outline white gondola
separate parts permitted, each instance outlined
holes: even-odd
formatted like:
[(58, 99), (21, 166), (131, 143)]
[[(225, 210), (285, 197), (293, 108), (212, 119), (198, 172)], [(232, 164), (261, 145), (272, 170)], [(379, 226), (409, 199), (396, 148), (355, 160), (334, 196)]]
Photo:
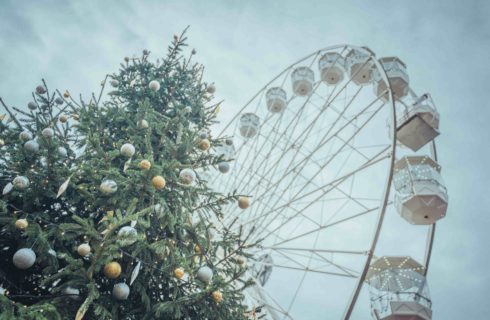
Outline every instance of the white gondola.
[(302, 66), (304, 67), (299, 67), (293, 70), (292, 75), (291, 74), (293, 90), (297, 95), (302, 96), (307, 96), (312, 92), (314, 83), (314, 72), (310, 68)]
[(355, 49), (353, 49), (347, 54), (345, 62), (346, 69), (348, 70), (351, 78), (354, 83), (358, 85), (366, 85), (370, 83), (373, 79), (374, 58), (375, 54), (367, 47), (362, 47), (367, 51), (362, 51)]
[(345, 60), (339, 53), (333, 52), (328, 52), (322, 56), (318, 61), (320, 74), (323, 81), (329, 85), (334, 85), (340, 82), (344, 79), (345, 67)]
[(239, 129), (240, 127), (240, 133), (243, 137), (247, 138), (251, 138), (255, 136), (258, 132), (260, 127), (260, 118), (256, 115), (253, 113), (244, 113), (240, 118)]
[(397, 192), (395, 199), (396, 208), (402, 217), (412, 224), (419, 225), (425, 225), (432, 224), (446, 215), (448, 200), (447, 190), (440, 174), (440, 166), (428, 156), (406, 156), (396, 162), (394, 170), (394, 186)]
[(371, 308), (374, 318), (378, 320), (431, 320), (432, 316), (431, 303), (429, 291), (426, 279), (424, 275), (424, 267), (410, 257), (381, 257), (372, 263), (367, 274), (366, 279), (370, 288), (371, 304)]
[(439, 135), (439, 114), (436, 109), (432, 99), (430, 95), (426, 93), (418, 98), (412, 105), (405, 105), (405, 109), (401, 116), (397, 121), (397, 140), (415, 152)]
[[(408, 74), (406, 70), (406, 65), (397, 57), (385, 57), (378, 59), (385, 71), (392, 90), (393, 94), (395, 98), (399, 99), (407, 95), (409, 90), (409, 78)], [(383, 94), (387, 89), (386, 83), (378, 72), (374, 72), (374, 78), (375, 84), (374, 86), (375, 94), (385, 101), (388, 101), (388, 93)]]
[(283, 111), (286, 107), (287, 103), (287, 96), (286, 91), (279, 87), (274, 87), (267, 90), (266, 95), (266, 102), (268, 110), (273, 113), (279, 113)]

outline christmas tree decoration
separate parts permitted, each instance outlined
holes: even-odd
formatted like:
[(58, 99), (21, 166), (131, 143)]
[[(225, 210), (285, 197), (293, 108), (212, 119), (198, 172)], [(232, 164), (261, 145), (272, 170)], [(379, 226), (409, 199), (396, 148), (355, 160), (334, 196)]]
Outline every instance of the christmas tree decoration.
[(159, 81), (153, 80), (149, 83), (149, 88), (153, 91), (155, 91), (153, 92), (159, 91), (160, 87), (160, 83), (158, 82)]
[(35, 140), (28, 140), (24, 145), (24, 149), (29, 152), (32, 153), (38, 153), (40, 148), (39, 143)]
[(3, 195), (5, 195), (9, 193), (13, 190), (14, 186), (11, 182), (10, 182), (6, 184), (3, 189), (2, 194)]
[(23, 131), (19, 134), (19, 138), (23, 141), (25, 141), (32, 140), (33, 138), (32, 134), (28, 131)]
[(119, 87), (119, 81), (117, 80), (111, 80), (110, 82), (111, 86), (115, 88)]
[(233, 139), (229, 138), (228, 137), (225, 141), (225, 144), (229, 146), (232, 146), (233, 144)]
[(213, 273), (212, 269), (206, 266), (204, 266), (199, 269), (197, 273), (197, 279), (207, 284), (210, 283), (213, 277)]
[(118, 283), (114, 285), (114, 287), (112, 293), (115, 298), (119, 300), (127, 300), (128, 297), (130, 293), (130, 289), (128, 285), (125, 283)]
[(196, 244), (194, 247), (194, 250), (196, 254), (201, 254), (201, 250), (200, 246)]
[(35, 262), (36, 258), (36, 255), (32, 249), (28, 248), (23, 248), (18, 250), (17, 250), (13, 257), (13, 263), (16, 267), (20, 269), (25, 270), (33, 266)]
[(58, 192), (56, 198), (59, 198), (67, 189), (71, 179), (71, 177), (68, 178), (68, 179), (63, 182), (63, 184), (59, 187)]
[(247, 197), (239, 197), (238, 202), (238, 204), (239, 208), (243, 209), (247, 209), (249, 207), (250, 203), (249, 198)]
[(196, 174), (195, 173), (192, 169), (187, 168), (180, 171), (179, 177), (182, 184), (188, 185), (192, 185), (194, 182), (196, 178)]
[(43, 129), (41, 133), (43, 137), (48, 138), (52, 138), (54, 135), (54, 130), (51, 128), (46, 128), (44, 129)]
[(161, 176), (156, 176), (152, 178), (152, 183), (153, 187), (157, 190), (161, 190), (165, 187), (166, 183), (165, 179)]
[(117, 190), (117, 184), (115, 181), (108, 179), (102, 182), (99, 188), (101, 192), (105, 195), (110, 195), (114, 194)]
[(202, 151), (206, 151), (210, 148), (210, 144), (211, 145), (209, 140), (207, 139), (203, 139), (198, 142), (198, 146)]
[(25, 230), (28, 226), (28, 221), (25, 219), (17, 219), (15, 223), (15, 227), (19, 230)]
[(0, 138), (0, 147), (3, 147), (5, 144), (5, 140)]
[(208, 138), (208, 134), (207, 131), (203, 130), (202, 129), (199, 133), (199, 138), (202, 139), (206, 139)]
[(221, 173), (226, 173), (230, 171), (230, 164), (227, 162), (222, 162), (218, 163), (218, 168)]
[(64, 94), (63, 92), (63, 97), (66, 99), (70, 98), (70, 92), (69, 94), (68, 90), (65, 90)]
[(115, 279), (119, 277), (122, 271), (121, 265), (117, 262), (113, 261), (105, 265), (103, 271), (105, 276), (110, 279)]
[(44, 85), (40, 85), (36, 87), (36, 93), (41, 95), (42, 94), (46, 93), (46, 89)]
[(139, 129), (147, 129), (149, 127), (149, 123), (144, 119), (138, 121), (137, 125)]
[(23, 176), (18, 176), (14, 178), (13, 182), (12, 182), (15, 189), (20, 190), (24, 190), (29, 187), (30, 183), (29, 179), (27, 177)]
[(174, 275), (178, 280), (182, 279), (185, 273), (184, 269), (182, 268), (176, 268), (174, 271)]
[(118, 237), (124, 239), (124, 245), (130, 245), (137, 241), (137, 231), (134, 227), (130, 226), (123, 226), (118, 232)]
[(132, 144), (128, 143), (124, 144), (123, 144), (120, 150), (121, 155), (122, 155), (127, 158), (131, 158), (135, 153), (135, 148)]
[(242, 266), (245, 266), (247, 262), (247, 261), (246, 257), (242, 256), (237, 256), (237, 258), (236, 259), (238, 264)]
[(134, 281), (135, 281), (138, 276), (141, 269), (141, 261), (138, 261), (137, 265), (135, 267), (132, 272), (130, 281), (130, 285), (132, 285)]
[(206, 89), (207, 92), (211, 94), (214, 94), (216, 90), (216, 86), (215, 88), (214, 84), (209, 84)]
[(64, 114), (63, 114), (59, 116), (59, 121), (62, 123), (66, 123), (68, 120), (68, 116)]
[(218, 290), (214, 291), (213, 291), (211, 295), (214, 302), (216, 303), (220, 303), (223, 299), (222, 293)]
[(35, 102), (31, 101), (32, 102), (29, 102), (27, 106), (28, 106), (28, 109), (32, 110), (36, 110), (37, 108), (37, 104)]
[(80, 296), (80, 291), (79, 289), (68, 286), (63, 289), (63, 294), (68, 296), (72, 299), (75, 300), (79, 300)]
[(139, 164), (139, 168), (143, 170), (149, 170), (151, 167), (151, 162), (147, 160), (141, 160)]
[(190, 106), (186, 106), (184, 109), (185, 113), (189, 114), (190, 113), (192, 112), (192, 108)]
[(90, 254), (91, 250), (91, 248), (89, 244), (87, 243), (83, 243), (78, 246), (77, 251), (80, 256), (84, 257)]
[(64, 101), (61, 97), (57, 97), (55, 100), (55, 103), (59, 105), (63, 104), (64, 102)]
[(62, 147), (58, 147), (58, 155), (60, 155), (62, 157), (67, 157), (67, 155), (68, 153), (66, 148)]

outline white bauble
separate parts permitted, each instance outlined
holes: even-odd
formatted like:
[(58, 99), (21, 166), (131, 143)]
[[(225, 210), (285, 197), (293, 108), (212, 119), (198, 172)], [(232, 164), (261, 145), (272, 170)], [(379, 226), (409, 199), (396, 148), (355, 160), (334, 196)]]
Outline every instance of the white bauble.
[(43, 137), (48, 138), (52, 138), (54, 135), (54, 130), (51, 128), (46, 128), (42, 130), (42, 133)]
[(58, 147), (58, 154), (62, 157), (67, 157), (67, 149), (63, 147), (59, 146), (61, 147)]
[(24, 176), (19, 176), (15, 177), (12, 183), (13, 183), (14, 188), (18, 189), (19, 190), (23, 190), (29, 187), (30, 182), (28, 178)]
[(117, 80), (111, 80), (110, 83), (112, 87), (118, 87), (119, 85), (119, 81)]
[(84, 257), (90, 254), (91, 250), (91, 248), (89, 244), (85, 243), (78, 245), (77, 251), (80, 256)]
[(128, 226), (123, 226), (118, 232), (118, 237), (124, 238), (124, 245), (130, 245), (134, 243), (137, 239), (137, 231), (134, 227)]
[(119, 283), (114, 285), (113, 291), (112, 293), (115, 298), (119, 300), (125, 300), (128, 298), (130, 291), (130, 290), (129, 286), (125, 283)]
[(28, 131), (23, 131), (19, 134), (19, 138), (23, 141), (27, 141), (32, 139), (33, 138), (32, 134)]
[(63, 294), (68, 295), (71, 299), (76, 300), (77, 300), (81, 297), (79, 297), (80, 293), (80, 290), (69, 286), (63, 289)]
[(216, 90), (216, 88), (213, 84), (209, 84), (206, 89), (207, 92), (211, 94), (214, 94)]
[(135, 153), (135, 148), (132, 144), (128, 143), (124, 144), (123, 144), (120, 150), (121, 155), (126, 156), (124, 157), (131, 158)]
[(225, 173), (229, 172), (230, 168), (230, 164), (227, 162), (221, 162), (219, 163), (218, 164), (218, 168), (221, 173)]
[(159, 90), (160, 88), (160, 83), (158, 81), (154, 80), (152, 80), (149, 84), (149, 88), (153, 91), (155, 92)]
[(144, 119), (137, 121), (137, 125), (139, 129), (147, 129), (149, 126), (148, 122)]
[(197, 278), (201, 281), (205, 283), (210, 283), (212, 279), (213, 275), (213, 272), (209, 267), (205, 266), (199, 269), (197, 273)]
[(116, 192), (117, 190), (117, 184), (115, 181), (109, 179), (102, 181), (102, 182), (99, 188), (102, 193), (106, 195), (110, 195)]
[(21, 249), (20, 249), (14, 254), (13, 259), (13, 264), (18, 268), (24, 270), (29, 268), (34, 265), (36, 259), (36, 255), (32, 249), (28, 248), (23, 248)]
[(32, 153), (36, 153), (39, 152), (39, 143), (35, 140), (28, 140), (24, 145), (24, 149)]
[(196, 175), (194, 171), (191, 169), (188, 168), (184, 169), (180, 172), (179, 177), (181, 182), (186, 185), (190, 185), (193, 184), (196, 179)]
[(184, 111), (187, 113), (191, 113), (192, 112), (192, 108), (189, 106), (188, 106), (184, 108)]
[(32, 101), (27, 104), (29, 105), (27, 105), (30, 110), (34, 110), (37, 109), (37, 104), (34, 102)]

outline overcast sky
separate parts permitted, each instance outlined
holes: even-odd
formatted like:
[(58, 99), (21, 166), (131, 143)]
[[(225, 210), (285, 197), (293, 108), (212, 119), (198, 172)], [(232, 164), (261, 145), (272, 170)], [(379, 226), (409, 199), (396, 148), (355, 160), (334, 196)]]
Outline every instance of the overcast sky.
[(29, 99), (30, 92), (44, 76), (51, 88), (68, 89), (73, 93), (87, 94), (98, 88), (105, 74), (116, 70), (123, 57), (138, 54), (145, 48), (163, 55), (172, 36), (190, 24), (189, 41), (198, 53), (197, 57), (206, 67), (206, 80), (216, 82), (219, 97), (226, 100), (222, 114), (226, 120), (273, 76), (294, 61), (309, 53), (326, 46), (344, 43), (369, 46), (378, 56), (397, 55), (406, 62), (415, 91), (431, 93), (441, 113), (441, 136), (437, 139), (440, 162), (450, 195), (448, 216), (438, 226), (429, 280), (434, 303), (434, 319), (488, 319), (490, 280), (488, 269), (490, 236), (488, 231), (490, 202), (489, 187), (490, 106), (488, 102), (490, 69), (488, 60), (490, 49), (490, 3), (486, 1), (285, 1), (121, 1), (46, 1), (0, 1), (0, 96), (11, 105), (24, 106)]

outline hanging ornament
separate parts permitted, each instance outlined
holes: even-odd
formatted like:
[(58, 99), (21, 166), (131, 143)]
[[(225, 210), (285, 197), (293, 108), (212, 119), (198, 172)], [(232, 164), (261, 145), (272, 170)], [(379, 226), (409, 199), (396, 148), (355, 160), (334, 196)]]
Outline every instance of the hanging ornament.
[(141, 160), (139, 164), (139, 168), (143, 170), (149, 170), (151, 168), (151, 164), (150, 161), (146, 160)]
[(184, 109), (184, 112), (189, 114), (190, 113), (192, 112), (192, 108), (190, 106), (186, 106)]
[(174, 270), (174, 275), (178, 280), (182, 279), (185, 273), (184, 269), (179, 267)]
[(36, 255), (32, 249), (28, 248), (23, 248), (16, 251), (16, 252), (13, 257), (13, 263), (16, 267), (20, 269), (25, 270), (29, 268), (34, 265), (36, 259)]
[(213, 291), (211, 295), (212, 295), (212, 298), (215, 303), (220, 303), (223, 299), (222, 294), (221, 292), (217, 290), (218, 291)]
[(141, 261), (138, 260), (138, 262), (136, 266), (133, 270), (131, 276), (130, 285), (132, 285), (132, 284), (139, 274), (141, 267)]
[(130, 143), (125, 143), (127, 144), (123, 144), (120, 150), (121, 155), (122, 155), (127, 158), (131, 158), (135, 153), (135, 146)]
[(91, 248), (89, 244), (87, 243), (83, 243), (78, 246), (77, 251), (80, 256), (84, 257), (90, 254), (91, 250)]
[(197, 254), (201, 254), (201, 250), (200, 246), (196, 244), (194, 248), (195, 253)]
[(59, 198), (66, 190), (68, 186), (71, 179), (71, 177), (68, 178), (68, 179), (64, 181), (62, 185), (60, 187), (57, 194), (56, 198)]
[(41, 133), (44, 136), (42, 137), (48, 138), (48, 139), (53, 137), (54, 135), (54, 130), (51, 128), (46, 128), (44, 129), (43, 129)]
[(32, 140), (33, 136), (32, 135), (29, 131), (23, 131), (19, 134), (19, 138), (23, 141), (25, 141)]
[(215, 88), (214, 84), (209, 84), (206, 89), (207, 92), (211, 94), (214, 94), (216, 90), (216, 86)]
[(233, 139), (229, 138), (228, 137), (225, 141), (226, 145), (231, 145), (229, 146), (233, 145)]
[(35, 140), (30, 140), (26, 142), (25, 141), (24, 148), (25, 150), (32, 153), (38, 153), (39, 151), (39, 143)]
[(208, 138), (208, 134), (207, 131), (203, 130), (202, 129), (199, 133), (199, 138), (202, 139), (206, 139)]
[(55, 103), (59, 105), (63, 104), (64, 102), (64, 101), (61, 97), (57, 97), (55, 100)]
[(134, 227), (130, 226), (123, 226), (118, 232), (118, 236), (119, 238), (123, 238), (122, 240), (123, 246), (130, 245), (137, 241), (137, 231)]
[(117, 262), (113, 261), (105, 265), (104, 269), (103, 271), (106, 277), (110, 279), (115, 279), (119, 277), (121, 273), (122, 270), (120, 264)]
[(115, 80), (111, 80), (110, 83), (112, 87), (117, 88), (119, 85), (119, 81), (114, 79)]
[(161, 176), (156, 176), (152, 178), (152, 184), (154, 188), (158, 190), (161, 190), (165, 187), (166, 183), (165, 179)]
[(42, 85), (40, 85), (36, 87), (36, 93), (41, 95), (42, 94), (46, 93), (46, 88)]
[(243, 209), (247, 209), (249, 207), (250, 203), (249, 199), (247, 198), (249, 197), (239, 197), (238, 202), (238, 204), (239, 208)]
[(219, 163), (218, 164), (218, 168), (221, 173), (225, 173), (229, 172), (230, 168), (230, 164), (227, 162), (221, 162)]
[(68, 90), (65, 90), (64, 94), (63, 92), (63, 97), (67, 99), (70, 97), (70, 94)]
[(1, 139), (0, 137), (0, 147), (2, 147), (6, 144), (5, 143), (4, 139)]
[(8, 183), (7, 184), (3, 189), (3, 190), (2, 194), (5, 195), (9, 193), (11, 193), (9, 192), (13, 189), (14, 185), (10, 182)]
[(160, 88), (160, 83), (158, 81), (154, 80), (152, 80), (149, 84), (149, 88), (153, 91), (155, 92), (159, 90)]
[(137, 121), (137, 125), (139, 129), (147, 129), (149, 127), (149, 123), (144, 119)]
[(203, 139), (199, 141), (198, 146), (201, 150), (206, 151), (210, 148), (210, 141), (207, 139)]
[(211, 282), (213, 276), (213, 272), (209, 267), (205, 266), (199, 269), (197, 273), (197, 279), (207, 284)]
[(63, 289), (63, 293), (64, 295), (68, 295), (71, 299), (76, 300), (78, 300), (80, 297), (80, 290), (69, 286)]
[(61, 157), (67, 157), (67, 149), (63, 147), (59, 146), (57, 150), (58, 150), (58, 155)]
[(113, 180), (107, 179), (102, 182), (99, 188), (101, 192), (105, 195), (109, 195), (114, 194), (117, 190), (117, 183)]
[(130, 293), (130, 289), (128, 285), (125, 283), (118, 283), (114, 285), (112, 293), (115, 298), (119, 300), (127, 300), (128, 297)]
[(28, 178), (24, 176), (18, 176), (14, 178), (13, 182), (12, 182), (14, 187), (19, 190), (23, 190), (29, 187), (30, 182)]
[(25, 230), (28, 226), (28, 221), (25, 219), (17, 219), (15, 223), (15, 227), (19, 230)]
[(186, 185), (192, 185), (196, 179), (196, 175), (194, 171), (192, 169), (186, 168), (180, 171), (179, 177), (181, 182)]
[(34, 102), (32, 101), (27, 104), (29, 105), (27, 105), (30, 110), (34, 110), (37, 109), (37, 104)]
[(59, 121), (62, 123), (66, 123), (68, 120), (68, 116), (64, 114), (63, 114), (59, 116)]
[(244, 266), (245, 266), (247, 261), (246, 257), (242, 256), (237, 256), (236, 260), (239, 265)]

